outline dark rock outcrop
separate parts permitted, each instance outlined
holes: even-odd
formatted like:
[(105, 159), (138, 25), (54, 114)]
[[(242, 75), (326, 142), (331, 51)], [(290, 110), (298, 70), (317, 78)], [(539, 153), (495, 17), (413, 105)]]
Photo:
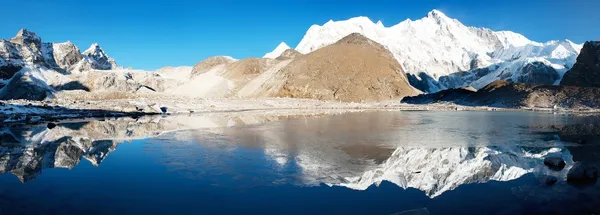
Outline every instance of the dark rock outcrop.
[(565, 74), (560, 84), (569, 86), (590, 87), (600, 87), (600, 41), (587, 41), (584, 45), (578, 57), (576, 62), (573, 67), (567, 72)]
[[(461, 105), (474, 106), (484, 106), (508, 108), (532, 107), (541, 108), (552, 108), (556, 107), (567, 108), (600, 108), (600, 97), (596, 96), (600, 94), (600, 88), (591, 88), (567, 86), (539, 85), (509, 82), (500, 80), (491, 83), (476, 92), (470, 93), (461, 91), (462, 96), (456, 95), (455, 90), (445, 90), (431, 94), (404, 98), (402, 102), (414, 104), (421, 104), (441, 102), (450, 102)], [(446, 95), (454, 95), (449, 97)]]
[(410, 85), (423, 92), (437, 92), (442, 86), (434, 79), (425, 73), (423, 72), (422, 72), (417, 75), (409, 73), (406, 74), (407, 78), (408, 82), (409, 80)]
[(583, 162), (578, 162), (570, 169), (567, 175), (567, 180), (569, 183), (576, 184), (581, 184), (585, 185), (590, 184), (595, 184), (598, 179), (599, 175), (599, 170), (597, 166), (592, 164), (590, 164)]
[(22, 66), (7, 64), (8, 65), (0, 66), (0, 79), (9, 79), (15, 75), (18, 71), (22, 69)]
[[(594, 145), (600, 143), (600, 124), (586, 123), (588, 124), (573, 124), (565, 125), (553, 126), (553, 128), (557, 133), (561, 141), (569, 142), (572, 143), (576, 143), (584, 145)], [(589, 119), (593, 119), (591, 116)]]
[(473, 94), (477, 91), (472, 88), (448, 89), (437, 92), (438, 93), (423, 94), (416, 96), (403, 98), (402, 101), (403, 102), (414, 104), (425, 104), (437, 102), (450, 102), (455, 101)]

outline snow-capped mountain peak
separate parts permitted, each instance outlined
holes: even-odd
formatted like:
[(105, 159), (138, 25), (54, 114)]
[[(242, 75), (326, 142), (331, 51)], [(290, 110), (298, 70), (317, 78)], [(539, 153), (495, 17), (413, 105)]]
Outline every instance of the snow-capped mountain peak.
[(476, 84), (480, 87), (494, 80), (520, 81), (530, 83), (555, 83), (556, 80), (549, 80), (539, 81), (532, 77), (537, 75), (523, 74), (523, 68), (534, 62), (540, 62), (547, 66), (538, 68), (554, 73), (548, 75), (553, 79), (562, 77), (567, 68), (573, 65), (582, 45), (563, 43), (560, 48), (555, 42), (540, 43), (532, 41), (520, 34), (509, 31), (495, 31), (485, 28), (469, 27), (437, 10), (432, 10), (423, 18), (413, 21), (409, 19), (387, 28), (381, 22), (373, 23), (368, 17), (357, 17), (339, 21), (330, 21), (321, 26), (317, 25), (311, 26), (296, 48), (298, 52), (305, 54), (331, 44), (352, 33), (360, 33), (368, 38), (381, 44), (389, 50), (403, 67), (408, 75), (412, 85), (426, 92), (433, 92), (448, 88), (461, 87)]
[(521, 47), (519, 46), (524, 46), (528, 44), (535, 43), (524, 36), (520, 34), (509, 31), (498, 31), (493, 33), (498, 37), (504, 48), (509, 48), (510, 46)]
[(281, 42), (273, 51), (268, 53), (263, 56), (263, 58), (269, 58), (274, 59), (280, 56), (285, 50), (290, 49), (291, 49), (285, 42)]
[(102, 49), (99, 45), (98, 43), (93, 43), (90, 47), (83, 52), (84, 55), (90, 55), (94, 54), (105, 55), (104, 51)]
[(82, 53), (84, 57), (84, 61), (88, 62), (83, 64), (87, 64), (91, 65), (91, 68), (96, 69), (104, 70), (113, 69), (117, 67), (116, 62), (105, 53), (98, 43), (93, 43), (87, 50)]
[(451, 19), (442, 12), (436, 9), (431, 10), (433, 11), (428, 12), (427, 16), (425, 17), (430, 18), (437, 20), (440, 20)]
[(33, 32), (23, 28), (19, 30), (15, 37), (13, 37), (10, 41), (17, 44), (23, 45), (27, 45), (32, 43), (36, 45), (39, 48), (41, 45), (41, 38), (36, 34)]

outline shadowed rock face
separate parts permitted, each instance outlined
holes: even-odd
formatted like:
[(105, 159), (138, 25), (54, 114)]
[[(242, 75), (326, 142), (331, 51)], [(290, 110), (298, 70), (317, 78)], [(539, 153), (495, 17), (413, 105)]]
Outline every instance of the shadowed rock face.
[(14, 74), (18, 72), (23, 67), (16, 65), (6, 65), (4, 66), (0, 66), (0, 79), (9, 79), (14, 76)]
[(57, 66), (67, 71), (73, 68), (73, 66), (83, 59), (83, 57), (79, 49), (73, 43), (69, 42), (63, 43), (50, 44), (52, 48), (52, 55)]
[(553, 68), (543, 63), (539, 62), (534, 62), (528, 64), (521, 69), (521, 75), (517, 77), (516, 82), (524, 83), (537, 84), (543, 84), (550, 85), (555, 83), (560, 77), (557, 71)]
[(587, 41), (584, 45), (572, 69), (566, 72), (560, 84), (563, 85), (585, 87), (600, 87), (600, 41)]
[(42, 100), (51, 94), (51, 90), (43, 81), (36, 78), (29, 74), (25, 73), (16, 73), (10, 82), (0, 90), (0, 100), (20, 99), (37, 100)]

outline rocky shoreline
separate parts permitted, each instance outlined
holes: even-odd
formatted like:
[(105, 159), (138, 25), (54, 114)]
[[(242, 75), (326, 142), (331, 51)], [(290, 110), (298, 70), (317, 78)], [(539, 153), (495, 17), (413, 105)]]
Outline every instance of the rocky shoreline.
[(85, 101), (49, 100), (41, 101), (19, 100), (0, 101), (0, 120), (3, 124), (18, 123), (39, 123), (66, 119), (87, 118), (126, 117), (137, 117), (147, 115), (185, 115), (227, 112), (232, 113), (242, 113), (246, 112), (261, 113), (269, 113), (273, 115), (318, 114), (338, 114), (351, 112), (374, 111), (502, 111), (506, 112), (513, 111), (529, 111), (562, 114), (575, 114), (579, 115), (586, 114), (595, 115), (600, 114), (600, 109), (588, 108), (559, 108), (537, 107), (508, 107), (474, 106), (464, 105), (448, 102), (441, 102), (422, 104), (407, 104), (396, 101), (356, 103), (314, 100), (310, 99), (274, 98), (254, 99), (207, 99), (163, 98), (154, 103), (152, 99), (129, 100)]

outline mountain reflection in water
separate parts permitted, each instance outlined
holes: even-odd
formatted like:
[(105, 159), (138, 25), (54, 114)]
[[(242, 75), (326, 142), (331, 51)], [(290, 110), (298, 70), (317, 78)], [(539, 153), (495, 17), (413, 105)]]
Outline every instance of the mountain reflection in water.
[[(316, 186), (320, 184), (363, 190), (386, 181), (403, 188), (417, 188), (432, 198), (466, 184), (513, 180), (533, 172), (536, 176), (554, 175), (561, 181), (566, 180), (566, 174), (573, 163), (573, 158), (565, 144), (558, 140), (537, 135), (532, 127), (569, 124), (575, 120), (558, 116), (550, 117), (537, 114), (509, 114), (493, 117), (480, 113), (457, 113), (449, 114), (426, 112), (401, 113), (395, 112), (380, 112), (376, 113), (359, 113), (318, 118), (280, 119), (299, 117), (205, 116), (145, 117), (136, 119), (127, 118), (58, 123), (57, 127), (49, 129), (44, 125), (2, 127), (0, 131), (2, 143), (0, 147), (0, 173), (13, 173), (22, 183), (38, 178), (45, 168), (72, 168), (79, 164), (82, 157), (97, 166), (122, 143), (136, 139), (148, 139), (146, 148), (157, 150), (165, 154), (160, 162), (189, 176), (210, 178), (210, 174), (229, 175), (233, 178), (252, 178), (252, 183), (246, 186), (271, 186), (279, 184), (292, 184), (302, 186)], [(566, 161), (567, 167), (560, 171), (553, 171), (544, 166), (543, 159), (549, 156), (560, 156)], [(236, 154), (238, 148), (262, 149), (265, 160), (252, 160), (254, 155)], [(259, 162), (273, 162), (272, 168), (259, 168)], [(215, 185), (228, 186), (221, 181), (214, 181)], [(460, 125), (455, 124), (459, 118), (463, 121)]]

